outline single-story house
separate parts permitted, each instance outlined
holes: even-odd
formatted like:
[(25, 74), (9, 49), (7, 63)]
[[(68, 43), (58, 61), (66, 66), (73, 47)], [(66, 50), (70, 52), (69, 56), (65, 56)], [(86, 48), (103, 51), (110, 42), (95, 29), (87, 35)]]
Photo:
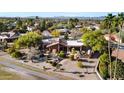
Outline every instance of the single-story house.
[(47, 30), (43, 31), (42, 34), (43, 38), (51, 38), (52, 37), (51, 33)]
[(65, 28), (63, 29), (57, 29), (55, 30), (59, 31), (61, 35), (65, 35), (63, 34), (71, 32), (70, 31), (70, 30)]
[(95, 25), (91, 25), (87, 27), (87, 29), (95, 31), (95, 30), (99, 30), (100, 29), (99, 26)]
[(111, 35), (107, 34), (103, 36), (105, 37), (104, 38), (108, 41), (111, 40), (109, 41), (115, 42), (119, 42), (119, 40), (121, 44), (122, 43), (122, 39), (121, 38), (120, 39), (118, 35), (114, 34), (109, 34)]
[(75, 28), (82, 28), (82, 25), (76, 25)]
[[(56, 40), (58, 41), (51, 41), (51, 43), (47, 45), (46, 44), (46, 48), (50, 50), (50, 51), (54, 49), (56, 49), (58, 51), (62, 50), (68, 52), (73, 48), (75, 48), (77, 50), (81, 51), (83, 47), (83, 43), (81, 41), (77, 40), (66, 40), (68, 41), (61, 39)], [(47, 42), (48, 42), (48, 41), (47, 40)]]
[(21, 33), (11, 31), (9, 32), (2, 32), (0, 35), (0, 41), (2, 41), (6, 40), (7, 42), (11, 42), (18, 38), (20, 34)]
[(27, 26), (27, 30), (29, 31), (33, 31), (34, 27), (32, 26)]
[[(118, 58), (123, 61), (124, 61), (124, 49), (119, 49), (118, 52)], [(112, 52), (112, 56), (117, 57), (117, 49)]]

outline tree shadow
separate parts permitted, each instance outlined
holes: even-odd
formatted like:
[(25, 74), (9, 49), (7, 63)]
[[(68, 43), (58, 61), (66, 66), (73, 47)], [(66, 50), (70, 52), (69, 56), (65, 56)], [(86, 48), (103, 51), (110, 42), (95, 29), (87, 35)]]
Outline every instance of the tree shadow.
[(88, 62), (88, 60), (86, 59), (80, 59), (77, 61)]
[(96, 61), (87, 61), (90, 63), (94, 63)]
[(76, 71), (62, 71), (63, 73), (67, 73), (78, 74), (82, 74), (82, 72)]
[(85, 75), (79, 75), (79, 77), (85, 77)]
[(95, 66), (84, 65), (83, 67), (86, 68), (95, 68)]

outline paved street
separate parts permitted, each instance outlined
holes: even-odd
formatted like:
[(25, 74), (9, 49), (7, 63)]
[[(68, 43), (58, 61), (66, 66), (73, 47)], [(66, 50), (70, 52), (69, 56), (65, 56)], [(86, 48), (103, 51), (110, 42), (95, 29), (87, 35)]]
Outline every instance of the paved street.
[[(17, 73), (18, 71), (18, 74), (25, 76), (27, 76), (30, 80), (30, 78), (33, 79), (37, 80), (38, 79), (42, 80), (47, 79), (52, 80), (56, 80), (59, 78), (52, 77), (48, 75), (38, 72), (32, 70), (19, 66), (18, 66), (14, 64), (11, 63), (15, 60), (11, 60), (11, 58), (9, 61), (9, 58), (4, 58), (8, 56), (4, 53), (2, 52), (0, 52), (0, 53), (0, 64), (1, 64), (7, 67), (12, 70), (12, 68), (14, 72), (14, 69)], [(5, 55), (6, 55), (6, 56), (5, 57)]]

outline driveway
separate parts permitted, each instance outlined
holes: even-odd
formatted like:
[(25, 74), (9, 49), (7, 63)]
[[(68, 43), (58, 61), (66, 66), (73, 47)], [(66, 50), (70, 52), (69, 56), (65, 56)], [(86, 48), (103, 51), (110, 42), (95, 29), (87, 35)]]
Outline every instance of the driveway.
[(77, 79), (86, 80), (100, 80), (100, 79), (97, 75), (95, 71), (95, 69), (97, 62), (96, 64), (97, 60), (98, 59), (92, 59), (84, 58), (83, 57), (82, 62), (84, 66), (85, 67), (81, 68), (77, 67), (77, 61), (70, 61), (69, 59), (65, 59), (60, 62), (62, 65), (62, 67), (66, 70), (62, 73), (60, 73), (66, 76), (70, 76)]

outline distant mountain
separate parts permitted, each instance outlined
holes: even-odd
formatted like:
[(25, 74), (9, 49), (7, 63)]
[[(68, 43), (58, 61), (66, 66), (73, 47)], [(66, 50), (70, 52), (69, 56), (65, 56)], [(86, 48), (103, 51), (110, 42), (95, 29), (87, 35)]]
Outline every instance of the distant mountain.
[[(38, 18), (47, 19), (45, 18), (54, 19), (58, 19), (63, 20), (73, 18), (77, 18), (81, 20), (102, 20), (106, 17), (105, 16), (97, 17), (80, 17), (76, 16), (78, 17), (74, 16), (76, 17), (67, 16), (69, 17), (65, 16), (55, 16), (53, 17), (40, 17)], [(27, 17), (0, 17), (1, 18), (30, 18), (35, 19), (37, 17), (35, 16), (29, 16)]]

